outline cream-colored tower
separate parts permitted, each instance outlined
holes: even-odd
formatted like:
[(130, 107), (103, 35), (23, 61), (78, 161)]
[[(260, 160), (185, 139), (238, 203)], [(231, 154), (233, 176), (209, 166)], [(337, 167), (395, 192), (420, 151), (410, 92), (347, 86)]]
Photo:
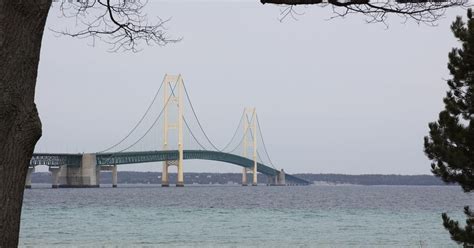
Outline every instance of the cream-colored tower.
[[(183, 163), (183, 116), (184, 112), (183, 93), (183, 81), (181, 75), (170, 75), (166, 74), (163, 82), (164, 92), (163, 105), (164, 103), (164, 114), (163, 137), (163, 150), (168, 150), (169, 146), (169, 133), (170, 129), (177, 129), (178, 133), (178, 161), (163, 161), (162, 182), (162, 187), (169, 187), (169, 181), (168, 170), (169, 166), (175, 165), (178, 167), (177, 172), (177, 182), (176, 186), (180, 187), (184, 186)], [(169, 108), (175, 104), (178, 108), (178, 113), (177, 120), (174, 121), (170, 121), (169, 114)], [(177, 95), (172, 93), (177, 91)], [(169, 91), (174, 88), (173, 92)]]
[[(244, 129), (243, 152), (242, 156), (248, 158), (248, 148), (251, 146), (253, 149), (253, 155), (252, 157), (254, 162), (252, 170), (252, 186), (257, 186), (257, 164), (258, 166), (257, 159), (257, 131), (256, 112), (256, 108), (246, 108), (244, 116), (245, 120), (244, 121)], [(247, 187), (247, 173), (249, 169), (244, 167), (242, 174), (242, 185)], [(249, 116), (251, 117), (249, 121)]]

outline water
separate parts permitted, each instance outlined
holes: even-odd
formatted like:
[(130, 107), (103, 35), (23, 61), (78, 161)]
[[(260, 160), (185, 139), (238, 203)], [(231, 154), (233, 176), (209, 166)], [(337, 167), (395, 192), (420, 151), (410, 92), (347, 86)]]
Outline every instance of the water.
[(447, 212), (463, 221), (462, 209), (464, 205), (474, 205), (473, 197), (462, 192), (459, 187), (381, 186), (319, 186), (297, 187), (271, 187), (189, 186), (182, 188), (162, 188), (157, 185), (146, 186), (119, 185), (119, 188), (75, 189), (59, 189), (39, 188), (25, 191), (20, 238), (20, 246), (27, 247), (224, 247), (444, 247), (458, 247), (442, 227), (441, 212)]

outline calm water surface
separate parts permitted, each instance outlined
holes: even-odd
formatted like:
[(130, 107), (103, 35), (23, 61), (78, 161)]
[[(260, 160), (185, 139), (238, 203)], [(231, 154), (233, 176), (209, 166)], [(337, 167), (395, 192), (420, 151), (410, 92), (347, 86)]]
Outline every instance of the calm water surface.
[(459, 187), (377, 186), (318, 186), (296, 187), (271, 187), (189, 186), (182, 188), (162, 188), (157, 185), (119, 185), (119, 188), (76, 189), (60, 189), (38, 188), (25, 191), (20, 238), (20, 246), (25, 247), (453, 247), (457, 247), (442, 226), (441, 213), (447, 212), (463, 221), (462, 209), (464, 205), (474, 205), (474, 197), (463, 193)]

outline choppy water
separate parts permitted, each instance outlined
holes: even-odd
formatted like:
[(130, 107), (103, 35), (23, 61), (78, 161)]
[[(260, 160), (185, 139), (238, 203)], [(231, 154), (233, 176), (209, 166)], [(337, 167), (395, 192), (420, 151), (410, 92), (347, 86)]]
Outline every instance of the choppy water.
[(254, 247), (457, 247), (443, 228), (440, 216), (442, 212), (447, 212), (463, 221), (462, 210), (464, 205), (474, 205), (474, 197), (461, 192), (460, 187), (376, 186), (319, 186), (297, 187), (235, 187), (223, 186), (219, 187), (189, 186), (182, 188), (151, 186), (133, 186), (119, 185), (119, 188), (75, 189), (32, 189), (25, 192), (20, 238), (20, 246), (45, 247), (239, 247), (247, 246)]

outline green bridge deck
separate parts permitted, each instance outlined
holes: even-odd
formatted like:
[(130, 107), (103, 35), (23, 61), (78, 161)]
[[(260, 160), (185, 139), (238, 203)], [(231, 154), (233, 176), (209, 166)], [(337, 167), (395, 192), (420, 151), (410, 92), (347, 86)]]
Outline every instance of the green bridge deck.
[[(178, 159), (178, 150), (169, 150), (167, 151), (150, 151), (132, 152), (110, 153), (97, 153), (96, 156), (98, 166), (105, 165), (111, 165), (143, 163), (176, 160)], [(215, 151), (191, 150), (184, 150), (183, 154), (185, 160), (196, 159), (217, 161), (234, 164), (246, 168), (253, 168), (253, 160), (240, 156), (228, 153)], [(55, 154), (49, 153), (34, 153), (30, 163), (31, 166), (43, 165), (52, 166), (58, 166), (65, 165), (73, 167), (77, 167), (81, 165), (82, 154), (63, 154), (59, 153)], [(260, 173), (271, 176), (276, 176), (280, 171), (260, 163), (258, 163), (257, 169)], [(286, 180), (299, 184), (305, 185), (310, 184), (310, 182), (294, 176), (286, 174)]]

